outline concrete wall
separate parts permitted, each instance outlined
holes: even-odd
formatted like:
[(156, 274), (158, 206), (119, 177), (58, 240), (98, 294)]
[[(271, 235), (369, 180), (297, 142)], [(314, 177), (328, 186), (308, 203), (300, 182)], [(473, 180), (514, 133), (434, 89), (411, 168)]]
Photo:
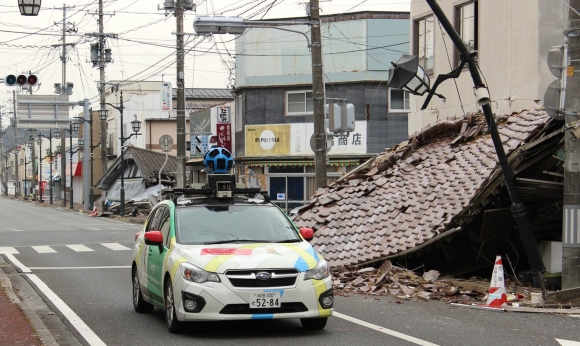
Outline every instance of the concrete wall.
[[(541, 103), (545, 88), (554, 78), (547, 68), (546, 59), (548, 49), (563, 42), (564, 19), (566, 11), (561, 3), (536, 0), (480, 0), (478, 4), (479, 18), (478, 28), (479, 32), (479, 65), (483, 76), (488, 85), (492, 103), (492, 109), (495, 114), (509, 114), (534, 107)], [(474, 112), (478, 110), (473, 91), (473, 84), (469, 70), (465, 69), (456, 81), (458, 89), (451, 79), (438, 86), (437, 92), (446, 96), (446, 101), (434, 97), (426, 110), (420, 111), (424, 98), (412, 96), (409, 118), (409, 135), (434, 122), (448, 117), (463, 116), (464, 112)], [(446, 33), (442, 33), (437, 21), (434, 23), (434, 73), (430, 76), (432, 84), (438, 74), (448, 73), (452, 68), (447, 57), (453, 61), (453, 44)], [(411, 2), (411, 40), (413, 45), (413, 20), (432, 12), (426, 2)], [(452, 23), (454, 22), (454, 6), (465, 1), (439, 0), (438, 3)]]

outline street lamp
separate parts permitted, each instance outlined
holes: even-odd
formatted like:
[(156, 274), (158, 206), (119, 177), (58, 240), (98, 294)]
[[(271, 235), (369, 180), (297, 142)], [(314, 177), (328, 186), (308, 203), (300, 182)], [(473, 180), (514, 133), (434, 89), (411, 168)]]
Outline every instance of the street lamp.
[(22, 16), (37, 16), (39, 12), (41, 5), (41, 0), (18, 0), (18, 5), (20, 12)]
[[(49, 139), (49, 148), (46, 149), (46, 155), (43, 159), (39, 160), (39, 178), (42, 178), (42, 160), (48, 157), (50, 160), (50, 173), (49, 182), (50, 200), (50, 204), (53, 204), (53, 171), (52, 166), (54, 158), (60, 150), (59, 145), (57, 151), (53, 153), (52, 150), (52, 131), (53, 130), (49, 129), (49, 137), (45, 136), (39, 133), (36, 140), (39, 147), (39, 151), (42, 156), (42, 137)], [(43, 195), (43, 189), (39, 187), (39, 193), (40, 195), (39, 202), (43, 202), (42, 193)], [(60, 131), (57, 130), (55, 133), (58, 131), (59, 135), (59, 140), (60, 138)]]
[(120, 106), (118, 107), (113, 105), (109, 103), (105, 103), (101, 104), (101, 109), (98, 116), (106, 118), (108, 110), (104, 109), (104, 104), (107, 104), (112, 107), (116, 109), (120, 112), (120, 131), (121, 151), (120, 157), (121, 161), (121, 178), (120, 201), (120, 208), (119, 215), (124, 216), (125, 214), (125, 206), (124, 173), (125, 168), (124, 153), (124, 145), (125, 141), (134, 136), (142, 135), (139, 132), (141, 127), (141, 123), (135, 115), (135, 119), (131, 123), (132, 129), (134, 133), (130, 134), (128, 137), (124, 137), (124, 129), (123, 108), (124, 110), (123, 101), (123, 94), (121, 91), (120, 98)]

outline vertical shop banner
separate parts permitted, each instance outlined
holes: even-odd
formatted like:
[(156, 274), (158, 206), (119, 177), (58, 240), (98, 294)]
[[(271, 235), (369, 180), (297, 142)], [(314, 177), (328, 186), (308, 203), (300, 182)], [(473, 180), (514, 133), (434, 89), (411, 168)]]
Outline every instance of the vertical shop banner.
[(164, 112), (170, 112), (172, 109), (172, 92), (171, 83), (165, 82), (163, 82), (161, 86), (161, 101), (162, 109), (160, 109)]
[(218, 124), (217, 127), (217, 137), (218, 143), (216, 144), (220, 147), (226, 148), (228, 151), (232, 152), (231, 126), (232, 125), (228, 123), (226, 124)]
[(227, 123), (231, 123), (230, 116), (230, 107), (228, 106), (218, 106), (217, 108), (216, 106), (217, 116), (217, 122), (218, 124)]

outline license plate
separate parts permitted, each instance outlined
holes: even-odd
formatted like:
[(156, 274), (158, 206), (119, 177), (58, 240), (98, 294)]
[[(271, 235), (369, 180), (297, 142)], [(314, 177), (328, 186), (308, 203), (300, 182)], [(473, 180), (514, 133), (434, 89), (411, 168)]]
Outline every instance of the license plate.
[(262, 292), (264, 293), (250, 294), (250, 308), (279, 308), (281, 305), (281, 296), (280, 292)]

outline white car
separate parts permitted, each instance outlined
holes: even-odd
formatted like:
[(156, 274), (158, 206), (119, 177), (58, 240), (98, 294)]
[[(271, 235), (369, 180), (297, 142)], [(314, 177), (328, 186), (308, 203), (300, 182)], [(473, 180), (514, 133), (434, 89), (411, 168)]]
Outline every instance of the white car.
[(136, 312), (149, 312), (155, 307), (165, 310), (167, 326), (170, 332), (178, 332), (186, 321), (234, 320), (299, 318), (304, 328), (322, 330), (333, 311), (333, 286), (327, 262), (313, 248), (307, 241), (313, 237), (313, 230), (308, 228), (297, 229), (282, 210), (268, 201), (236, 197), (223, 198), (203, 197), (181, 200), (166, 200), (157, 205), (150, 214), (142, 231), (136, 234), (132, 260), (133, 302)]

